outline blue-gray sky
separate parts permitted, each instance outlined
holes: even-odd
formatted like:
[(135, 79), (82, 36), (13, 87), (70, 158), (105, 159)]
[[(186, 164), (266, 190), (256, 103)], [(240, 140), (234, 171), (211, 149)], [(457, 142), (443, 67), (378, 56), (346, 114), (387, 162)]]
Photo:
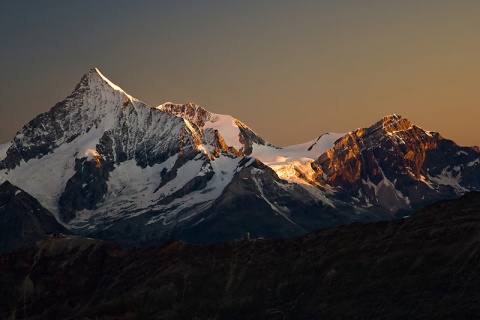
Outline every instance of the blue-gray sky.
[(479, 145), (480, 93), (480, 0), (411, 0), (391, 1), (387, 0), (247, 1), (128, 1), (124, 0), (42, 1), (5, 0), (0, 2), (0, 143), (10, 140), (21, 127), (38, 114), (46, 111), (70, 94), (84, 73), (94, 67), (133, 96), (153, 106), (169, 101), (179, 103), (194, 102), (216, 113), (230, 114), (244, 122), (268, 141), (280, 146), (304, 142), (328, 131), (343, 132), (370, 125), (386, 114), (400, 114), (425, 129), (436, 131), (462, 145)]

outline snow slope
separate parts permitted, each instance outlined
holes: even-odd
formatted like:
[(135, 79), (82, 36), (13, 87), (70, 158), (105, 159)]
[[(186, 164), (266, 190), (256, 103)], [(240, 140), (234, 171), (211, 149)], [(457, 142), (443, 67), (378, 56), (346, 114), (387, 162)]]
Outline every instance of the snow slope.
[(329, 149), (333, 147), (335, 141), (345, 136), (345, 133), (326, 133), (315, 139), (305, 143), (285, 147), (281, 148), (268, 146), (255, 145), (253, 149), (252, 156), (255, 157), (264, 163), (271, 166), (287, 164), (295, 161), (299, 161), (303, 164), (316, 160), (321, 155)]
[(6, 153), (8, 149), (11, 145), (11, 143), (6, 143), (4, 144), (0, 144), (0, 161), (2, 160), (6, 157)]

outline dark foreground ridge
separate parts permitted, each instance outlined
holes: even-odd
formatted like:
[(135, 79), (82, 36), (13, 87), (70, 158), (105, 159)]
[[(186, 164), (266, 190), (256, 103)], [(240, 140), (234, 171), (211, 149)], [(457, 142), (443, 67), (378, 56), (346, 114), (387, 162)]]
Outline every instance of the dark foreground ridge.
[(178, 241), (172, 241), (156, 248), (124, 249), (102, 241), (67, 235), (59, 238), (46, 238), (35, 245), (0, 255), (0, 319), (301, 319), (471, 319), (480, 317), (480, 277), (478, 272), (480, 261), (480, 193), (474, 192), (455, 200), (443, 201), (427, 208), (408, 219), (370, 224), (355, 224), (316, 232), (291, 240), (245, 240), (207, 245), (191, 245)]

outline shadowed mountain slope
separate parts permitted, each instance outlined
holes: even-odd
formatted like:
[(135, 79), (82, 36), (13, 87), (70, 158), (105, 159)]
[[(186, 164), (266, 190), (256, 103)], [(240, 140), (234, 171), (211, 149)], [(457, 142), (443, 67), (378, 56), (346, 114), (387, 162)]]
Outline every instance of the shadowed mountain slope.
[(7, 181), (0, 185), (0, 252), (7, 251), (20, 246), (33, 243), (45, 237), (46, 233), (69, 233), (69, 231), (56, 221), (55, 217), (34, 198), (24, 191), (12, 185)]

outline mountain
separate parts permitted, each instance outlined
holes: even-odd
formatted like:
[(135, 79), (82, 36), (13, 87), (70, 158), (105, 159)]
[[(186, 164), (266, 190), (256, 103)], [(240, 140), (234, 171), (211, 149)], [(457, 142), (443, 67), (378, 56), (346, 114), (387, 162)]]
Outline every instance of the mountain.
[(242, 122), (228, 115), (215, 114), (193, 103), (183, 104), (166, 103), (156, 107), (149, 106), (131, 96), (110, 81), (95, 68), (82, 78), (70, 96), (24, 126), (9, 144), (0, 146), (0, 182), (8, 180), (35, 198), (74, 234), (111, 240), (124, 245), (155, 245), (172, 238), (178, 238), (198, 243), (244, 238), (248, 233), (252, 237), (292, 237), (314, 230), (357, 221), (388, 220), (410, 214), (415, 210), (440, 199), (457, 197), (470, 190), (480, 190), (480, 156), (478, 149), (461, 147), (435, 133), (423, 130), (398, 115), (388, 116), (372, 126), (347, 133), (325, 133), (307, 143), (281, 148), (268, 143)]
[(22, 190), (12, 185), (10, 182), (6, 181), (0, 185), (0, 252), (7, 251), (20, 246), (30, 244), (44, 238), (45, 234), (50, 233), (69, 233), (67, 229), (57, 222), (53, 215), (47, 210), (34, 198)]
[(458, 199), (445, 201), (429, 206), (407, 219), (366, 224), (358, 223), (312, 233), (293, 239), (237, 241), (205, 245), (193, 245), (178, 241), (171, 241), (160, 247), (131, 249), (125, 249), (103, 241), (72, 236), (61, 237), (56, 239), (46, 238), (31, 246), (0, 256), (0, 318), (53, 319), (304, 319), (475, 319), (480, 317), (478, 268), (480, 255), (480, 192), (466, 194)]
[(339, 197), (346, 200), (353, 199), (358, 207), (365, 208), (376, 206), (383, 210), (395, 213), (399, 211), (410, 212), (441, 198), (452, 198), (467, 191), (480, 189), (479, 160), (480, 153), (473, 148), (457, 146), (453, 141), (445, 139), (438, 133), (426, 131), (413, 124), (408, 120), (397, 115), (385, 117), (371, 127), (350, 132), (337, 142), (334, 147), (323, 154), (315, 161), (318, 166), (316, 182), (326, 184), (336, 189)]

